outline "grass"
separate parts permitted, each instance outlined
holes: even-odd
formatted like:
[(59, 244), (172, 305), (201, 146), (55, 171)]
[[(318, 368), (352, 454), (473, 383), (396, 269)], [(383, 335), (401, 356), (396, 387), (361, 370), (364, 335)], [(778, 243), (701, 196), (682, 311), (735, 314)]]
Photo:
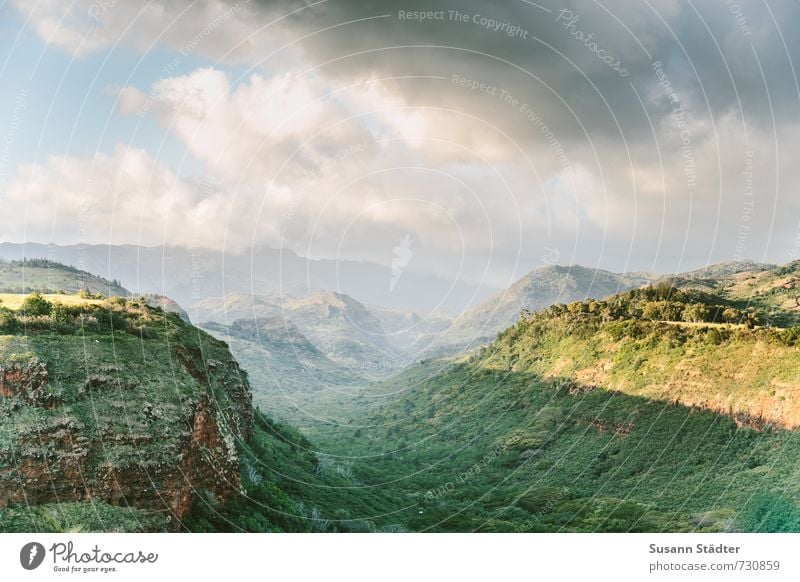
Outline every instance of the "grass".
[[(330, 455), (350, 459), (355, 477), (391, 492), (397, 511), (405, 511), (405, 527), (425, 531), (800, 531), (800, 473), (795, 462), (800, 454), (800, 432), (784, 429), (798, 424), (800, 352), (778, 330), (738, 328), (723, 330), (707, 325), (678, 326), (634, 318), (605, 322), (556, 310), (526, 319), (499, 335), (497, 341), (474, 356), (448, 362), (428, 362), (385, 382), (381, 389), (399, 397), (356, 418), (352, 429), (319, 425), (311, 434)], [(414, 510), (403, 509), (410, 500)]]
[[(60, 303), (65, 306), (74, 307), (89, 305), (101, 305), (105, 300), (99, 299), (84, 298), (76, 294), (63, 294), (49, 293), (42, 296), (51, 303)], [(0, 293), (0, 305), (9, 309), (15, 310), (19, 310), (28, 294), (14, 293)]]
[[(399, 511), (410, 499), (416, 506), (405, 515), (407, 528), (425, 531), (681, 531), (758, 530), (762, 524), (744, 520), (755, 499), (779, 500), (791, 510), (787, 522), (771, 528), (794, 527), (800, 488), (795, 460), (800, 452), (800, 435), (793, 431), (741, 428), (727, 415), (601, 389), (570, 393), (571, 379), (549, 378), (499, 367), (497, 361), (463, 364), (418, 386), (398, 402), (363, 420), (372, 428), (360, 428), (358, 435), (321, 426), (315, 436), (330, 455), (351, 458), (356, 477), (390, 491)], [(728, 520), (699, 519), (709, 514), (730, 516)], [(392, 381), (403, 384), (402, 376)]]
[(73, 267), (42, 259), (8, 262), (0, 260), (0, 291), (11, 293), (28, 293), (34, 291), (45, 293), (72, 293), (82, 290), (87, 290), (92, 293), (101, 293), (107, 296), (125, 296), (129, 293), (116, 281), (109, 281)]
[[(0, 484), (12, 493), (17, 486), (18, 467), (45, 462), (48, 469), (41, 478), (65, 476), (57, 485), (69, 492), (91, 486), (94, 500), (53, 503), (48, 493), (37, 499), (30, 491), (23, 504), (9, 504), (0, 509), (0, 531), (159, 531), (181, 529), (195, 531), (373, 531), (396, 527), (386, 495), (353, 479), (347, 463), (334, 462), (316, 452), (312, 444), (293, 429), (256, 412), (251, 441), (235, 438), (234, 427), (245, 425), (250, 391), (245, 374), (240, 371), (226, 344), (181, 320), (177, 315), (148, 307), (139, 301), (114, 298), (104, 301), (76, 301), (57, 316), (21, 317), (15, 333), (0, 333), (0, 365), (7, 367), (47, 363), (47, 396), (58, 402), (54, 409), (36, 405), (21, 395), (0, 398)], [(221, 453), (240, 472), (242, 490), (223, 505), (197, 481), (194, 506), (181, 525), (169, 520), (166, 502), (160, 497), (174, 494), (171, 469), (182, 462), (193, 434), (195, 404), (206, 395), (214, 405), (214, 420), (219, 433), (215, 463)], [(103, 502), (105, 487), (100, 485), (111, 474), (119, 479), (128, 497), (110, 496), (116, 506)], [(131, 490), (130, 475), (143, 480), (141, 487), (150, 493)], [(77, 458), (81, 474), (69, 476), (68, 467)], [(207, 448), (200, 455), (215, 453)]]

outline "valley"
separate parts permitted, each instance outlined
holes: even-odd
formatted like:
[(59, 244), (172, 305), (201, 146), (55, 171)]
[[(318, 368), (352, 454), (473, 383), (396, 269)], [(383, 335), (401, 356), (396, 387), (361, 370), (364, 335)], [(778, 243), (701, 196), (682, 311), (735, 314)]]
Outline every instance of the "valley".
[[(141, 297), (81, 271), (51, 263), (39, 266), (63, 281), (60, 290), (40, 284), (45, 294), (7, 293), (0, 305), (0, 363), (4, 369), (0, 525), (3, 530), (236, 531), (577, 531), (800, 531), (800, 407), (800, 356), (795, 284), (799, 262), (786, 265), (726, 264), (676, 276), (618, 275), (574, 267), (546, 267), (456, 318), (439, 312), (423, 315), (364, 304), (346, 295), (322, 290), (303, 295), (234, 293), (184, 306), (162, 297)], [(84, 288), (87, 280), (120, 293), (115, 298)], [(18, 274), (27, 266), (8, 262), (4, 272)], [(174, 474), (176, 459), (183, 459), (182, 474)]]

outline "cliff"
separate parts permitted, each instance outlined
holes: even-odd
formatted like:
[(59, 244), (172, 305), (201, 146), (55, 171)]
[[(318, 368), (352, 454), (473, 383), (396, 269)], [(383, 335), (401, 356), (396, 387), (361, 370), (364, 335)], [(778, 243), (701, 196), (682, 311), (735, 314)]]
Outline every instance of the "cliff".
[(0, 508), (91, 500), (98, 500), (110, 505), (162, 512), (169, 516), (170, 527), (178, 527), (199, 492), (221, 504), (240, 492), (240, 465), (235, 442), (252, 438), (252, 398), (247, 380), (225, 345), (177, 317), (141, 303), (116, 298), (104, 303), (55, 308), (50, 317), (5, 317), (5, 329), (0, 329)]

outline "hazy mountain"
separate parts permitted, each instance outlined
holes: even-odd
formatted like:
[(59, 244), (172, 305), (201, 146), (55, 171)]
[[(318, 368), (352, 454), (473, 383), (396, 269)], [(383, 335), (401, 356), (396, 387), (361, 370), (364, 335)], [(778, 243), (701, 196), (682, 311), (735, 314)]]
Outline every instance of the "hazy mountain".
[(222, 324), (236, 322), (241, 326), (246, 321), (257, 322), (265, 318), (285, 321), (288, 328), (295, 328), (325, 357), (350, 370), (356, 375), (362, 377), (384, 377), (399, 370), (405, 363), (401, 353), (397, 352), (390, 343), (379, 319), (361, 303), (346, 295), (328, 291), (318, 291), (306, 296), (274, 295), (263, 296), (240, 293), (229, 294), (223, 298), (207, 299), (192, 306), (190, 311), (197, 321), (208, 321)]
[(191, 315), (194, 320), (201, 322), (213, 322), (231, 324), (236, 320), (245, 319), (261, 319), (280, 315), (282, 312), (280, 295), (257, 295), (241, 292), (233, 292), (221, 297), (214, 297), (205, 299), (190, 306)]
[(378, 306), (367, 306), (367, 308), (380, 322), (386, 334), (386, 338), (390, 346), (396, 351), (405, 355), (411, 359), (423, 353), (452, 325), (454, 317), (449, 314), (438, 311), (423, 315), (409, 311), (401, 311), (388, 309)]
[(279, 420), (295, 423), (308, 423), (306, 416), (319, 409), (319, 401), (326, 398), (325, 391), (342, 392), (346, 387), (365, 385), (368, 381), (354, 370), (331, 360), (302, 334), (293, 323), (281, 317), (272, 317), (257, 319), (240, 319), (229, 325), (207, 322), (202, 326), (206, 331), (229, 344), (232, 353), (247, 371), (253, 391), (254, 403)]
[(279, 291), (302, 295), (313, 289), (326, 289), (348, 295), (366, 304), (376, 304), (395, 309), (427, 312), (438, 307), (441, 300), (445, 298), (441, 308), (458, 314), (474, 302), (487, 297), (494, 289), (407, 270), (393, 283), (390, 263), (384, 266), (372, 263), (346, 260), (314, 260), (301, 257), (292, 251), (259, 247), (243, 253), (234, 253), (166, 246), (146, 247), (127, 245), (75, 245), (65, 246), (31, 243), (23, 244), (1, 243), (0, 258), (11, 260), (26, 258), (44, 258), (71, 265), (119, 282), (134, 293), (153, 293), (170, 297), (182, 305), (190, 305), (210, 297), (218, 297), (234, 292), (265, 294)]
[(514, 323), (523, 309), (534, 311), (558, 303), (566, 303), (593, 298), (601, 298), (625, 290), (636, 288), (653, 281), (657, 276), (643, 273), (621, 274), (578, 266), (548, 266), (533, 271), (505, 290), (499, 292), (462, 314), (434, 345), (433, 351), (449, 353), (468, 347), (480, 346), (492, 340), (498, 332)]

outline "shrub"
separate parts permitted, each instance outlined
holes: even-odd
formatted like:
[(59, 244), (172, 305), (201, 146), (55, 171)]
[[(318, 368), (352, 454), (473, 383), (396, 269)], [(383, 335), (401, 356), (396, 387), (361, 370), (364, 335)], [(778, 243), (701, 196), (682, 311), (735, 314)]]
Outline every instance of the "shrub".
[(57, 302), (53, 302), (52, 309), (50, 315), (54, 323), (61, 324), (67, 324), (71, 323), (72, 319), (72, 315), (69, 309), (61, 303)]
[(690, 304), (685, 307), (682, 314), (683, 321), (697, 323), (705, 321), (709, 315), (707, 307), (705, 305), (697, 303), (698, 304)]
[(118, 296), (114, 296), (109, 299), (108, 302), (112, 305), (116, 307), (124, 307), (127, 305), (127, 301), (124, 297)]
[(781, 493), (759, 491), (751, 497), (746, 505), (737, 516), (736, 523), (739, 529), (750, 532), (795, 532), (800, 531), (800, 510), (792, 499)]
[(0, 307), (0, 332), (11, 334), (15, 333), (18, 328), (18, 320), (12, 311), (8, 308)]
[(35, 292), (29, 295), (24, 301), (20, 309), (23, 314), (27, 316), (50, 316), (53, 306), (53, 305), (42, 296), (41, 293)]
[(543, 486), (529, 489), (518, 499), (518, 505), (527, 511), (532, 514), (547, 514), (552, 512), (556, 506), (567, 498), (569, 493), (566, 489), (552, 486)]
[(780, 333), (780, 338), (783, 343), (788, 346), (796, 346), (800, 345), (800, 326), (795, 326), (782, 330)]

